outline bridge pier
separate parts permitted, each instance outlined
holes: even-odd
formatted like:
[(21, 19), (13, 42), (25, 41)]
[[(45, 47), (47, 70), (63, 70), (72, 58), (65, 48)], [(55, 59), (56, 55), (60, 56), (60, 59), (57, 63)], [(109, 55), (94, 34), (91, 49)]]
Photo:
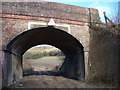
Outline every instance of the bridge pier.
[(5, 59), (3, 63), (3, 68), (4, 74), (3, 72), (4, 77), (2, 78), (4, 78), (3, 85), (7, 85), (8, 86), (20, 80), (20, 78), (21, 80), (23, 76), (22, 65), (22, 57), (14, 53), (7, 50), (4, 50), (4, 57)]
[(85, 65), (85, 78), (87, 81), (89, 74), (89, 69), (88, 71), (89, 61), (89, 51), (84, 51), (84, 55)]
[(0, 50), (0, 59), (1, 57), (0, 62), (0, 90), (2, 89), (2, 73), (3, 75), (2, 70), (2, 66), (3, 54), (2, 50)]
[(85, 68), (84, 64), (85, 66), (84, 57), (84, 51), (80, 50), (81, 51), (77, 53), (72, 55), (69, 55), (66, 57), (63, 65), (60, 69), (61, 72), (67, 74), (65, 76), (69, 78), (78, 79), (79, 80), (83, 80), (85, 77)]

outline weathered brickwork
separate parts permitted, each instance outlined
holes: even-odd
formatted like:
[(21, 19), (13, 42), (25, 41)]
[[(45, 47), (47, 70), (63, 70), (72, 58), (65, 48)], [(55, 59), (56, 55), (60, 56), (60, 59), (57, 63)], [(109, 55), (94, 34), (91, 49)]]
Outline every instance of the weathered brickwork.
[[(7, 19), (3, 18), (3, 24), (2, 22), (3, 28), (2, 26), (3, 30), (2, 28), (3, 32), (3, 48), (6, 47), (7, 44), (14, 38), (21, 33), (28, 30), (28, 22), (37, 22), (39, 21), (31, 20), (27, 20), (13, 19)], [(70, 33), (75, 37), (87, 48), (85, 48), (86, 50), (84, 51), (89, 51), (89, 30), (88, 26), (81, 26), (69, 24), (67, 25), (70, 25)], [(63, 23), (58, 23), (61, 24), (65, 24)], [(7, 28), (6, 26), (7, 24)]]
[[(6, 14), (2, 14), (2, 18), (6, 18), (15, 19), (27, 20), (31, 20), (42, 21), (48, 22), (50, 19), (50, 17), (40, 17), (42, 16), (39, 17), (31, 16), (17, 15)], [(55, 21), (60, 23), (64, 23), (71, 24), (79, 25), (83, 26), (84, 25), (88, 23), (84, 23), (81, 21), (82, 22), (78, 21), (74, 21), (61, 19), (54, 18)]]
[[(0, 30), (0, 90), (2, 89), (2, 62), (1, 64), (3, 55), (2, 46), (2, 30)], [(1, 10), (2, 6), (2, 3), (0, 1), (0, 12), (1, 14), (2, 12), (2, 8)], [(2, 19), (0, 18), (0, 28), (2, 28), (2, 21), (1, 23)], [(2, 16), (0, 13), (0, 16), (1, 17)]]
[(111, 28), (108, 28), (108, 30), (100, 30), (102, 29), (98, 30), (91, 30), (90, 43), (90, 54), (89, 52), (90, 56), (89, 59), (88, 63), (89, 61), (88, 67), (89, 65), (89, 77), (90, 81), (97, 81), (106, 83), (114, 85), (116, 85), (117, 87), (118, 83), (119, 78), (118, 80), (119, 75), (118, 72), (119, 57), (118, 53), (119, 55), (119, 47), (118, 40), (120, 39), (119, 35), (113, 32), (109, 32), (112, 31)]
[(6, 3), (4, 1), (3, 6), (3, 12), (8, 14), (11, 13), (9, 14), (22, 15), (32, 16), (41, 17), (39, 16), (45, 17), (56, 18), (68, 20), (79, 21), (86, 22), (90, 22), (90, 13), (92, 17), (91, 17), (93, 21), (97, 22), (95, 21), (99, 22), (98, 13), (97, 9), (87, 8), (80, 7), (76, 6), (67, 5), (58, 3), (44, 2), (38, 2), (40, 3), (34, 2), (35, 3), (31, 2), (33, 3), (29, 2), (25, 2), (17, 3), (18, 2)]
[[(27, 31), (29, 30), (28, 23), (30, 22), (41, 23), (45, 23), (47, 24), (51, 18), (53, 18), (56, 24), (69, 26), (69, 34), (70, 34), (74, 37), (83, 45), (84, 49), (85, 60), (85, 64), (86, 78), (88, 75), (88, 65), (87, 67), (89, 56), (89, 45), (90, 39), (89, 26), (88, 26), (90, 22), (95, 22), (99, 23), (100, 21), (97, 9), (87, 8), (80, 7), (76, 6), (62, 4), (58, 3), (44, 2), (36, 2), (32, 3), (28, 2), (14, 2), (10, 3), (4, 2), (2, 4), (2, 49), (3, 51), (6, 50), (7, 45), (16, 37), (22, 33)], [(20, 69), (20, 72), (17, 71), (16, 68), (17, 62), (14, 60), (21, 57), (17, 56), (17, 57), (13, 54), (14, 55), (10, 55), (13, 57), (13, 63), (15, 63), (15, 64), (12, 69), (13, 73), (14, 71), (16, 75), (16, 78), (22, 78), (18, 76), (19, 73), (22, 73)], [(4, 56), (3, 55), (3, 60), (2, 60), (4, 64), (3, 69), (4, 70), (8, 69), (10, 71), (10, 69), (5, 67), (8, 67), (6, 61), (5, 62), (6, 55), (2, 52)], [(74, 60), (77, 56), (78, 59), (80, 57), (76, 55), (76, 56), (72, 57)], [(12, 81), (13, 77), (11, 78), (9, 78), (8, 81)], [(6, 80), (6, 76), (4, 76), (4, 80)], [(10, 72), (10, 74), (12, 77), (12, 72)], [(62, 27), (64, 31), (65, 28)], [(3, 74), (6, 75), (6, 73)], [(22, 44), (24, 43), (19, 43)]]

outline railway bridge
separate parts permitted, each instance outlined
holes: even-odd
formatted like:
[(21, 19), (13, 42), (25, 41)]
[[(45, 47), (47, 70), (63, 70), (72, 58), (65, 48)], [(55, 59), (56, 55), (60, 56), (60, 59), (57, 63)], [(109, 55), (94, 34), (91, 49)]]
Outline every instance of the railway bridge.
[(36, 45), (47, 44), (54, 46), (60, 49), (65, 55), (65, 60), (61, 68), (61, 71), (67, 74), (69, 78), (82, 79), (86, 79), (89, 75), (88, 65), (89, 59), (89, 51), (90, 35), (90, 31), (89, 27), (90, 23), (96, 23), (100, 22), (99, 14), (97, 9), (81, 7), (51, 2), (2, 2), (2, 11), (1, 15), (2, 25), (2, 29), (0, 32), (0, 37), (1, 41), (0, 46), (1, 63), (1, 68), (0, 72), (2, 73), (1, 79), (3, 83), (1, 84), (6, 85), (8, 85), (12, 84), (14, 80), (18, 81), (22, 78), (23, 74), (22, 65), (22, 57), (25, 52), (30, 48)]

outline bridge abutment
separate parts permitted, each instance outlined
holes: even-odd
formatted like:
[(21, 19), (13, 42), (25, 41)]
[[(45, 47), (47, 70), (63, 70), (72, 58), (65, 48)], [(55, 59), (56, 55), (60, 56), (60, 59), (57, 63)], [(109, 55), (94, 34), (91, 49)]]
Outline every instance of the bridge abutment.
[(9, 85), (8, 86), (12, 84), (17, 82), (17, 81), (21, 80), (23, 76), (22, 65), (22, 57), (18, 56), (18, 55), (8, 51), (9, 50), (4, 50), (3, 53), (4, 62), (3, 60), (2, 62), (3, 74), (2, 72), (3, 78), (2, 76), (3, 81), (1, 82), (3, 82), (3, 86)]
[[(81, 80), (85, 79), (85, 62), (81, 60), (84, 60), (84, 51), (83, 50), (79, 50), (81, 51), (77, 53), (69, 56), (68, 54), (68, 57), (66, 57), (62, 67), (60, 69), (61, 72), (66, 74), (64, 75), (69, 78), (78, 79), (76, 80)], [(70, 59), (72, 60), (69, 60)]]
[(0, 59), (1, 57), (0, 62), (0, 89), (2, 89), (2, 79), (3, 81), (2, 74), (3, 74), (2, 71), (2, 63), (3, 57), (3, 53), (0, 49)]

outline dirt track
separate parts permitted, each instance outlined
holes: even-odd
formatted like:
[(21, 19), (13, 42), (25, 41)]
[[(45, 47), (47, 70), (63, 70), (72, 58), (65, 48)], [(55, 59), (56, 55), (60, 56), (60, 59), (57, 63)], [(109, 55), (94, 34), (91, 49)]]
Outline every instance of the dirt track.
[(28, 76), (24, 77), (24, 79), (19, 83), (22, 83), (17, 85), (18, 87), (33, 88), (85, 88), (89, 86), (84, 83), (79, 82), (75, 80), (70, 79), (59, 76), (47, 76), (43, 75), (45, 76)]
[(17, 87), (22, 88), (107, 88), (105, 87), (109, 88), (111, 87), (107, 86), (99, 84), (100, 85), (89, 84), (79, 81), (71, 79), (66, 78), (59, 76), (45, 76), (47, 75), (39, 76), (41, 75), (37, 76), (33, 75), (34, 76), (27, 76), (23, 78), (20, 82), (16, 84)]
[[(47, 74), (42, 75), (38, 75), (34, 74), (34, 75), (22, 77), (24, 78), (19, 82), (15, 85), (18, 87), (25, 88), (107, 88), (105, 87), (110, 88), (109, 84), (108, 87), (107, 85), (99, 84), (89, 84), (84, 82), (71, 79), (66, 78), (61, 76), (47, 76), (51, 74), (45, 75)], [(55, 66), (59, 65), (61, 62), (60, 58), (55, 56), (53, 58), (53, 56), (51, 57), (45, 57), (34, 60), (27, 60), (34, 71), (41, 71), (54, 70)], [(24, 64), (27, 65), (28, 65), (28, 63)], [(28, 67), (30, 68), (29, 65)]]

